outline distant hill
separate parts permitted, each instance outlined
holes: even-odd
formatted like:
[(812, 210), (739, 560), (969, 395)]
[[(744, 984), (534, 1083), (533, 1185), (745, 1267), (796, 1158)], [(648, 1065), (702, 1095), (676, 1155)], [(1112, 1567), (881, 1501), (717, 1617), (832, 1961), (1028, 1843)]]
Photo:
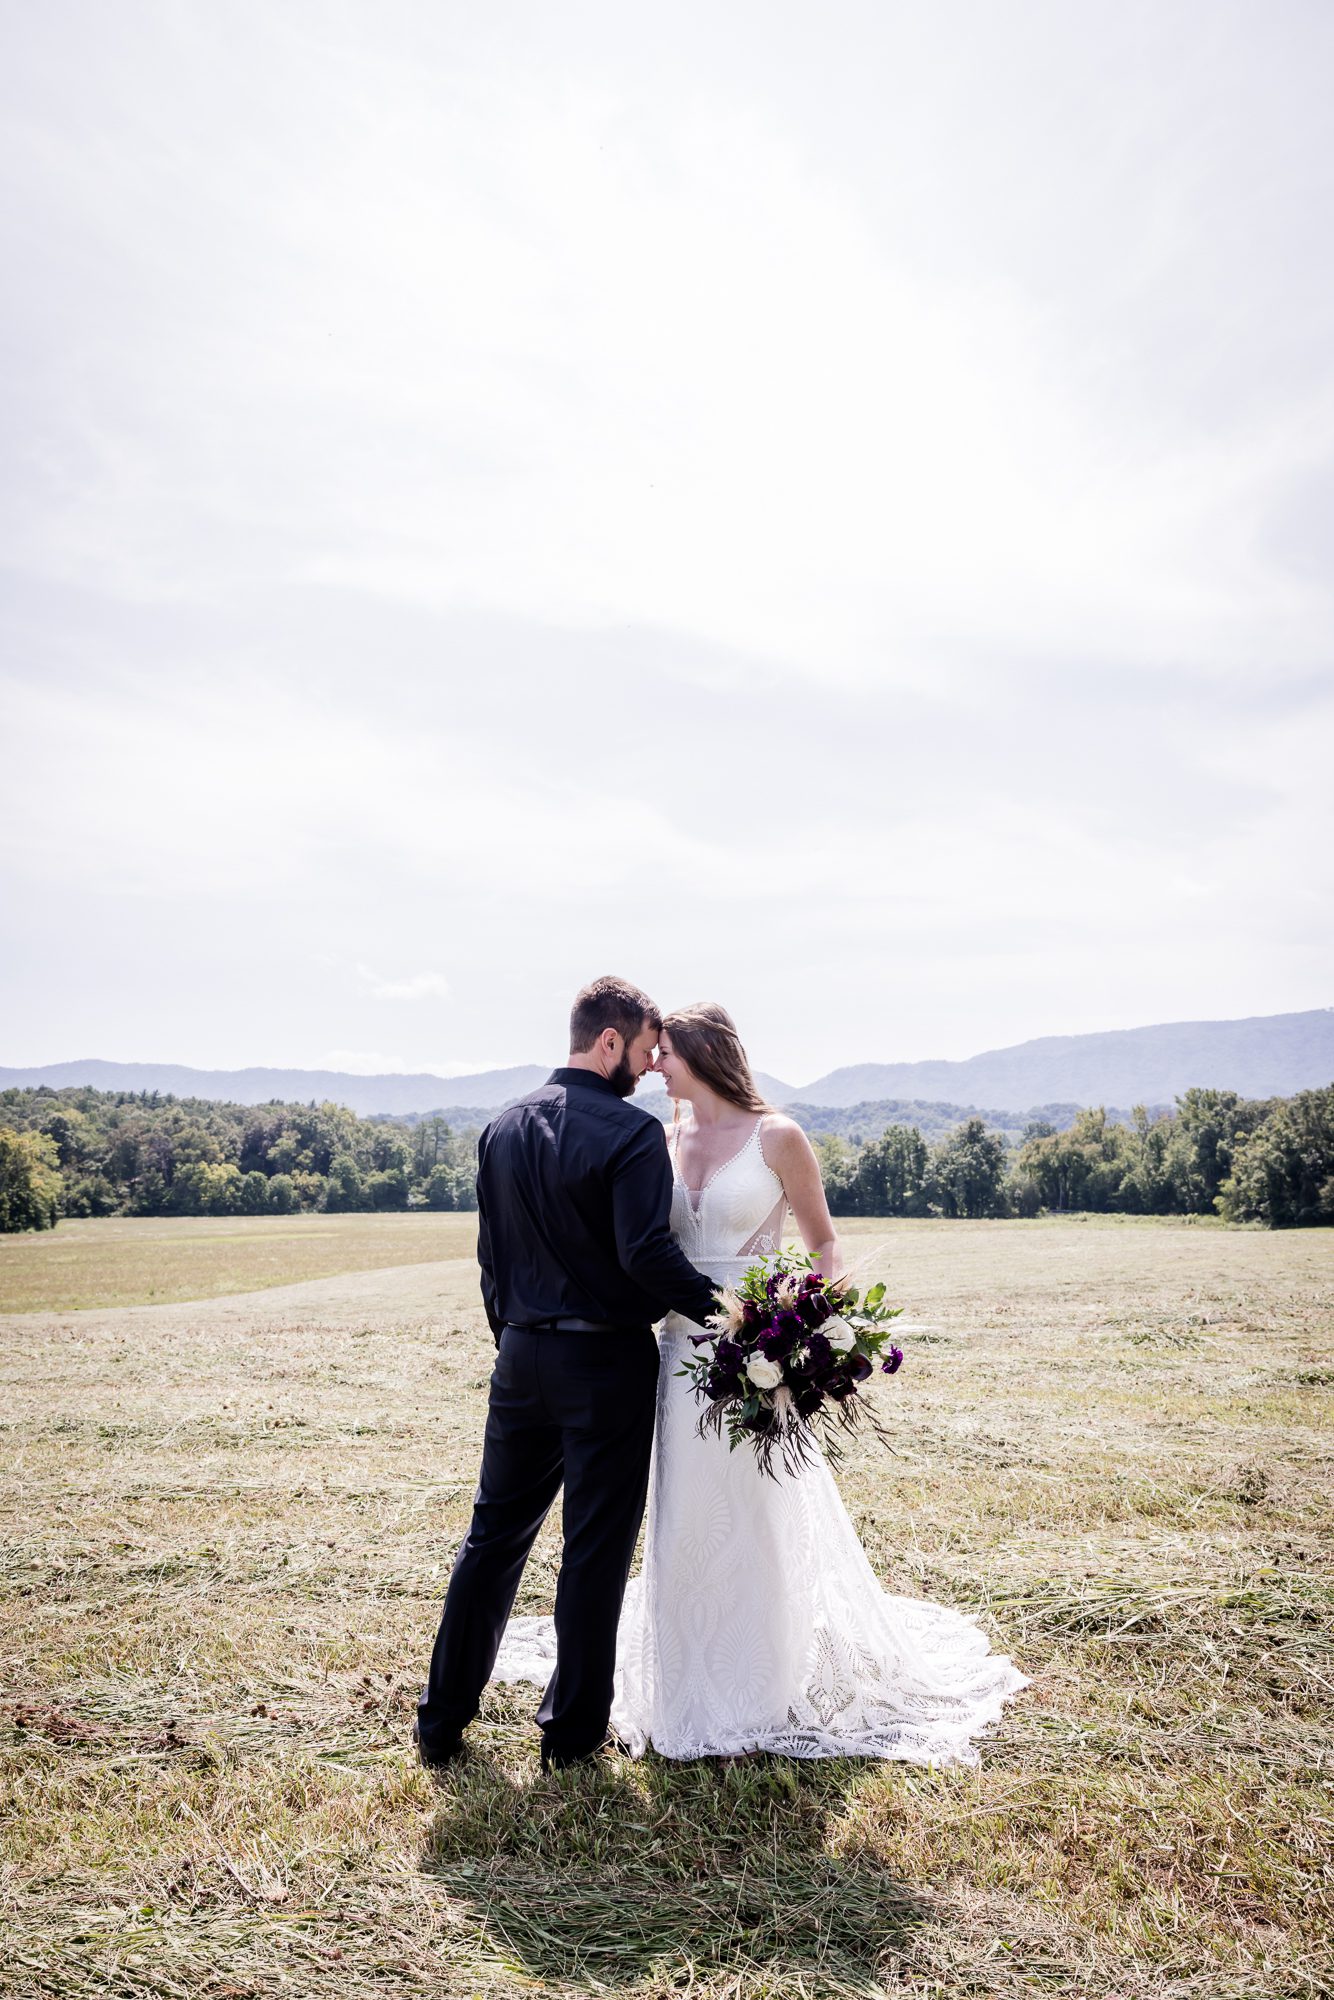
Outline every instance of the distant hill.
[[(759, 1071), (756, 1082), (770, 1101), (790, 1108), (855, 1109), (878, 1117), (887, 1103), (967, 1116), (965, 1107), (986, 1106), (985, 1117), (1053, 1105), (1167, 1105), (1191, 1085), (1229, 1088), (1249, 1097), (1287, 1096), (1334, 1080), (1334, 1007), (1240, 1020), (1178, 1023), (1068, 1037), (1045, 1037), (959, 1061), (870, 1063), (837, 1069), (798, 1089)], [(445, 1113), (455, 1124), (475, 1123), (542, 1083), (553, 1065), (529, 1064), (447, 1079), (432, 1074), (359, 1076), (334, 1071), (264, 1068), (224, 1071), (173, 1065), (86, 1060), (34, 1068), (0, 1068), (0, 1088), (88, 1085), (101, 1090), (144, 1091), (245, 1104), (333, 1100), (364, 1116)], [(641, 1092), (644, 1109), (663, 1114), (660, 1089)]]
[[(495, 1110), (539, 1087), (557, 1064), (516, 1066), (447, 1079), (430, 1073), (362, 1075), (333, 1071), (253, 1067), (240, 1070), (206, 1070), (183, 1065), (117, 1062), (89, 1059), (31, 1068), (0, 1068), (0, 1088), (62, 1088), (86, 1086), (105, 1091), (147, 1092), (248, 1105), (277, 1101), (288, 1103), (335, 1101), (363, 1116), (409, 1116), (445, 1112), (456, 1124), (484, 1123)], [(785, 1102), (793, 1093), (792, 1087), (757, 1071), (757, 1084), (772, 1103)], [(666, 1096), (660, 1083), (645, 1090), (643, 1096)]]
[[(967, 1105), (895, 1099), (863, 1102), (848, 1106), (820, 1106), (794, 1101), (784, 1108), (812, 1137), (837, 1135), (856, 1147), (879, 1138), (892, 1125), (916, 1127), (929, 1143), (938, 1142), (970, 1118), (981, 1118), (988, 1128), (1004, 1133), (1010, 1143), (1018, 1144), (1027, 1125), (1041, 1122), (1060, 1132), (1071, 1128), (1083, 1107), (1073, 1103), (1054, 1103), (1032, 1106), (1023, 1111)], [(1109, 1105), (1104, 1107), (1110, 1124), (1130, 1124), (1131, 1109)], [(1171, 1104), (1145, 1106), (1152, 1117), (1171, 1110)]]
[[(817, 1106), (795, 1101), (784, 1108), (811, 1136), (836, 1135), (856, 1146), (880, 1137), (891, 1125), (915, 1126), (929, 1142), (935, 1143), (970, 1118), (981, 1117), (989, 1128), (1003, 1132), (1016, 1145), (1029, 1122), (1042, 1121), (1059, 1131), (1070, 1128), (1082, 1107), (1074, 1103), (1037, 1105), (1022, 1112), (939, 1102), (884, 1100), (845, 1106)], [(456, 1131), (485, 1125), (496, 1115), (496, 1107), (454, 1107), (440, 1108), (440, 1113)], [(647, 1113), (669, 1123), (673, 1104), (662, 1088), (638, 1092), (631, 1101)], [(375, 1122), (389, 1121), (416, 1127), (434, 1113), (369, 1114)], [(1129, 1123), (1129, 1108), (1107, 1106), (1109, 1123)], [(1153, 1115), (1171, 1110), (1170, 1104), (1147, 1106)]]
[(1334, 1008), (1231, 1021), (1176, 1023), (1068, 1037), (1044, 1037), (963, 1060), (861, 1065), (836, 1070), (796, 1091), (788, 1109), (798, 1105), (847, 1106), (887, 1099), (976, 1104), (1017, 1111), (1045, 1103), (1133, 1106), (1138, 1103), (1170, 1103), (1190, 1086), (1229, 1088), (1249, 1097), (1285, 1096), (1328, 1084), (1334, 1077)]
[(524, 1065), (449, 1079), (427, 1073), (360, 1076), (335, 1071), (264, 1068), (223, 1071), (172, 1065), (85, 1060), (28, 1069), (0, 1068), (0, 1088), (46, 1086), (55, 1089), (85, 1084), (103, 1091), (146, 1091), (250, 1105), (276, 1100), (288, 1103), (335, 1101), (362, 1115), (453, 1110), (453, 1106), (496, 1108), (532, 1090), (550, 1074), (550, 1065)]

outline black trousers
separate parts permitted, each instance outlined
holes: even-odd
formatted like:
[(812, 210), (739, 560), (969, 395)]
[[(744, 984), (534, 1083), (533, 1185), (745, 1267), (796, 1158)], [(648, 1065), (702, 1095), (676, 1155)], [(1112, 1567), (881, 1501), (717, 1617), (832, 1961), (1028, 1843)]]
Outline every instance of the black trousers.
[(646, 1499), (656, 1401), (658, 1346), (647, 1326), (601, 1333), (535, 1332), (507, 1326), (502, 1333), (491, 1383), (482, 1462), (471, 1525), (455, 1561), (418, 1715), (421, 1742), (427, 1753), (453, 1742), (476, 1715), (533, 1542), (563, 1482), (563, 1549), (555, 1602), (557, 1664), (537, 1713), (546, 1748), (560, 1757), (578, 1757), (597, 1748), (605, 1736), (612, 1702), (617, 1625)]

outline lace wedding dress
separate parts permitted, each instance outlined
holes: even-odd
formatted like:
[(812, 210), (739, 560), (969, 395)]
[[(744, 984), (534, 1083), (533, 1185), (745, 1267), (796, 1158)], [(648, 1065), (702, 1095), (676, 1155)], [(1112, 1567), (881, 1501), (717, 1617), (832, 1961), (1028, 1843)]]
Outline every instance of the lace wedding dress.
[[(726, 1438), (698, 1436), (699, 1403), (679, 1368), (699, 1327), (672, 1313), (661, 1328), (657, 1413), (642, 1572), (628, 1586), (619, 1628), (612, 1728), (636, 1756), (650, 1746), (673, 1760), (764, 1751), (802, 1758), (868, 1756), (942, 1765), (978, 1761), (973, 1739), (999, 1717), (1004, 1699), (1027, 1682), (1007, 1657), (996, 1655), (972, 1619), (947, 1606), (884, 1592), (867, 1558), (824, 1459), (795, 1475), (762, 1476), (748, 1446), (729, 1453)], [(672, 1230), (692, 1263), (717, 1281), (734, 1281), (757, 1256), (778, 1249), (786, 1206), (781, 1182), (763, 1157), (763, 1116), (743, 1147), (694, 1193), (674, 1168)], [(552, 1619), (514, 1616), (506, 1629), (493, 1679), (546, 1683), (556, 1662)]]

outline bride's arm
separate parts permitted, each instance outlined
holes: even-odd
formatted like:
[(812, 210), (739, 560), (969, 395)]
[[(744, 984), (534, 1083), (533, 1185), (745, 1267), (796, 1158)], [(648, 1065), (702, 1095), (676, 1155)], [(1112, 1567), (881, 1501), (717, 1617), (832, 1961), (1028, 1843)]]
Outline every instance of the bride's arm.
[(765, 1159), (779, 1177), (806, 1251), (816, 1260), (825, 1277), (838, 1277), (843, 1267), (841, 1249), (829, 1211), (818, 1159), (803, 1129), (794, 1120), (780, 1113), (767, 1116), (762, 1133), (762, 1148)]

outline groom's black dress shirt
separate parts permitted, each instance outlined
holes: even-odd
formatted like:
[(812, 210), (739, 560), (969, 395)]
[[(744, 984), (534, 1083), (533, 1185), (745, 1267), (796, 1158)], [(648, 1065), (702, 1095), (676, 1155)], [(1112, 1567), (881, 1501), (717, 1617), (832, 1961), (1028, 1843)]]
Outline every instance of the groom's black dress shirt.
[(658, 1120), (631, 1105), (597, 1072), (560, 1067), (543, 1087), (500, 1113), (481, 1134), (477, 1183), (482, 1291), (488, 1319), (497, 1340), (504, 1325), (539, 1328), (563, 1318), (608, 1326), (645, 1326), (673, 1308), (698, 1323), (715, 1309), (714, 1286), (691, 1265), (669, 1232), (672, 1172), (664, 1131)]

